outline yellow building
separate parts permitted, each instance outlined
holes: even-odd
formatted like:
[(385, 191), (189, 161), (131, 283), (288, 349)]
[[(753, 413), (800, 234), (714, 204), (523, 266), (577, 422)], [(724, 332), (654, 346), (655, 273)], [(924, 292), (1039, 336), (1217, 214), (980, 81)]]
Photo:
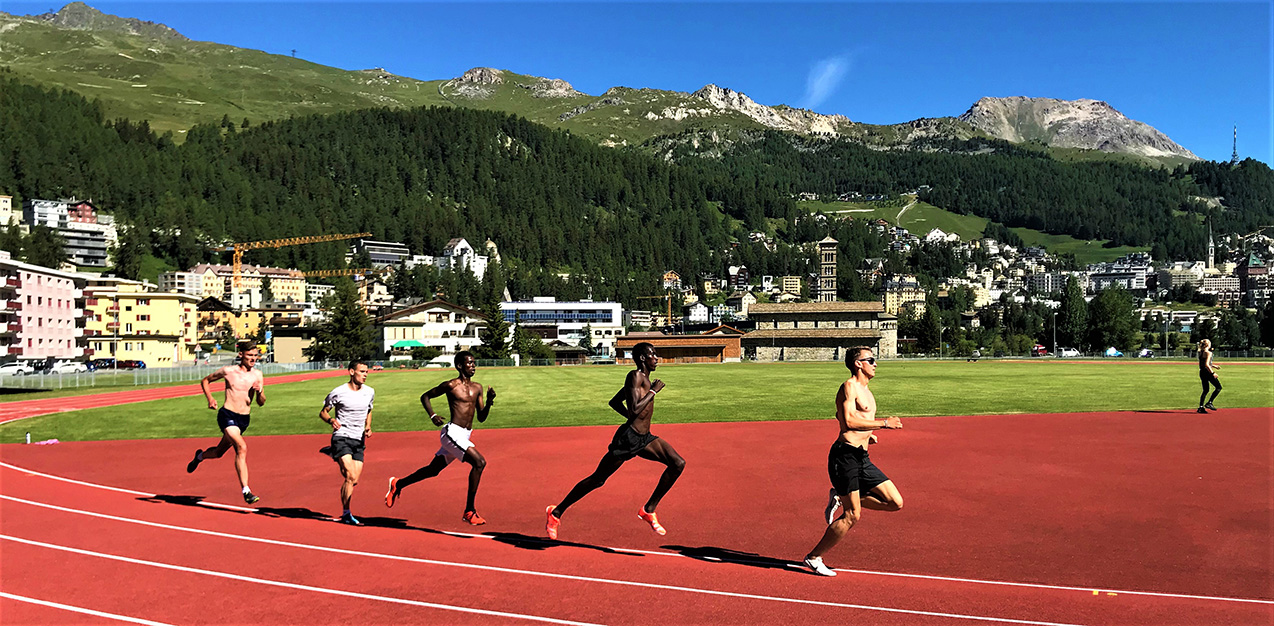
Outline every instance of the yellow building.
[[(244, 290), (262, 288), (264, 278), (269, 277), (272, 297), (277, 301), (306, 302), (306, 282), (304, 274), (298, 270), (243, 264), (241, 268), (241, 283)], [(202, 298), (212, 297), (228, 301), (233, 285), (233, 267), (229, 265), (218, 265), (200, 264), (189, 271), (202, 276)]]
[(897, 315), (901, 309), (908, 309), (917, 314), (923, 314), (926, 297), (926, 293), (917, 282), (905, 281), (890, 281), (886, 283), (882, 298), (885, 313), (892, 315)]
[(170, 367), (182, 361), (193, 361), (196, 348), (196, 297), (186, 294), (157, 292), (154, 284), (115, 278), (89, 278), (85, 288), (85, 334), (90, 358), (109, 358), (143, 361), (147, 367)]

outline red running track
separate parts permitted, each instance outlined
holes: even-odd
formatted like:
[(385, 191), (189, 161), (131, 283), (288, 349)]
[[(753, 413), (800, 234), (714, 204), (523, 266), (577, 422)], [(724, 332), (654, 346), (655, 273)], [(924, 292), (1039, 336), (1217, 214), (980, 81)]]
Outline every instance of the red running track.
[[(263, 496), (255, 508), (243, 507), (229, 458), (207, 462), (191, 475), (183, 470), (192, 450), (213, 439), (0, 446), (0, 568), (4, 581), (0, 609), (6, 624), (122, 623), (32, 602), (45, 601), (158, 623), (493, 624), (562, 621), (596, 624), (748, 624), (861, 622), (875, 624), (1270, 624), (1274, 619), (1272, 409), (1235, 409), (1213, 414), (1202, 428), (1194, 413), (1174, 412), (951, 417), (904, 420), (906, 430), (885, 432), (872, 458), (901, 488), (907, 507), (896, 513), (865, 511), (863, 521), (826, 559), (841, 575), (818, 578), (795, 566), (823, 531), (826, 449), (835, 432), (832, 421), (664, 425), (655, 429), (689, 460), (686, 472), (659, 509), (669, 535), (657, 537), (634, 516), (657, 478), (659, 466), (636, 459), (565, 515), (560, 543), (543, 540), (543, 510), (593, 467), (609, 439), (610, 427), (478, 431), (473, 438), (489, 461), (477, 505), (490, 524), (475, 528), (461, 522), (467, 466), (452, 466), (436, 479), (412, 486), (392, 510), (381, 501), (387, 479), (423, 465), (437, 448), (437, 433), (379, 433), (373, 438), (353, 509), (369, 526), (355, 529), (323, 519), (339, 512), (338, 473), (318, 452), (323, 436), (251, 437), (252, 488)], [(53, 475), (132, 491), (117, 491), (53, 479)]]
[[(137, 390), (90, 394), (33, 400), (0, 403), (0, 409), (4, 414), (0, 418), (0, 424), (36, 416), (54, 413), (179, 397), (202, 394), (201, 386), (197, 383), (184, 385)], [(346, 371), (338, 369), (268, 377), (265, 381), (267, 385), (295, 382), (341, 375), (346, 375)]]

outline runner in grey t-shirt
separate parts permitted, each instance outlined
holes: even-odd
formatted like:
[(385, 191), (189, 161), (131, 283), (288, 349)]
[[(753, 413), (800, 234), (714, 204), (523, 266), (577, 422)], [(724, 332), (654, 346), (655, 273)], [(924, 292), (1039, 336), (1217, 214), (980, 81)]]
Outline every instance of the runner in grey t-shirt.
[[(340, 490), (343, 512), (339, 522), (356, 526), (362, 524), (349, 512), (354, 488), (357, 484), (363, 467), (365, 441), (371, 434), (371, 417), (374, 400), (374, 389), (365, 384), (368, 373), (367, 363), (356, 360), (349, 363), (349, 381), (333, 389), (326, 398), (319, 416), (333, 428), (330, 447), (325, 449), (338, 464), (344, 481)], [(334, 417), (329, 413), (334, 407), (335, 413)]]

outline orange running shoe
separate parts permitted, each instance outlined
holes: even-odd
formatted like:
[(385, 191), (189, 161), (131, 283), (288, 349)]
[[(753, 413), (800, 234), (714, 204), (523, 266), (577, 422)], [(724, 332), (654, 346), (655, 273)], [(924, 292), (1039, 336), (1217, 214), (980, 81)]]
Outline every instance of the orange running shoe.
[(654, 531), (659, 535), (666, 535), (666, 529), (660, 525), (660, 524), (655, 513), (646, 513), (643, 509), (639, 509), (638, 517), (649, 524)]
[(561, 522), (560, 518), (553, 515), (554, 505), (549, 505), (546, 509), (546, 514), (547, 518), (546, 527), (547, 534), (550, 539), (556, 540), (558, 536), (558, 530)]
[(477, 526), (486, 524), (486, 520), (474, 511), (465, 511), (462, 519), (472, 525)]
[(397, 482), (396, 476), (389, 479), (389, 487), (385, 497), (385, 503), (388, 508), (392, 508), (398, 499)]

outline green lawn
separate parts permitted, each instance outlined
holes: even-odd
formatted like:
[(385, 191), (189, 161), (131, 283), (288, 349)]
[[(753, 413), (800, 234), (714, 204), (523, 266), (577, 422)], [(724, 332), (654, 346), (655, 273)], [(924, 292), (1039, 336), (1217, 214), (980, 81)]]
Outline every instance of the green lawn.
[(1024, 228), (1012, 228), (1011, 230), (1020, 236), (1028, 246), (1044, 246), (1051, 254), (1074, 253), (1079, 264), (1083, 265), (1094, 263), (1112, 261), (1132, 252), (1147, 252), (1150, 247), (1134, 247), (1130, 246), (1104, 247), (1104, 241), (1090, 241), (1077, 239), (1069, 235), (1055, 235)]
[[(884, 415), (915, 416), (1096, 411), (1187, 409), (1197, 403), (1198, 383), (1194, 362), (1129, 362), (984, 361), (977, 363), (884, 361), (872, 386)], [(832, 418), (835, 391), (847, 373), (839, 363), (738, 364), (665, 366), (656, 372), (669, 386), (659, 395), (656, 422), (714, 422)], [(478, 371), (477, 381), (495, 386), (499, 394), (485, 428), (617, 424), (619, 419), (605, 404), (623, 382), (626, 366), (551, 368), (492, 368)], [(214, 415), (198, 396), (35, 417), (0, 427), (0, 442), (18, 442), (29, 431), (34, 439), (89, 440), (149, 438), (209, 437), (216, 434)], [(337, 383), (336, 378), (269, 386), (269, 405), (255, 410), (251, 434), (329, 433), (317, 416), (323, 398)], [(422, 430), (431, 428), (417, 399), (422, 392), (454, 374), (451, 370), (374, 373), (368, 382), (378, 390), (374, 422), (378, 431)], [(1221, 407), (1274, 407), (1274, 366), (1227, 364), (1221, 375), (1226, 388), (1218, 399)], [(445, 415), (445, 401), (434, 404)]]

